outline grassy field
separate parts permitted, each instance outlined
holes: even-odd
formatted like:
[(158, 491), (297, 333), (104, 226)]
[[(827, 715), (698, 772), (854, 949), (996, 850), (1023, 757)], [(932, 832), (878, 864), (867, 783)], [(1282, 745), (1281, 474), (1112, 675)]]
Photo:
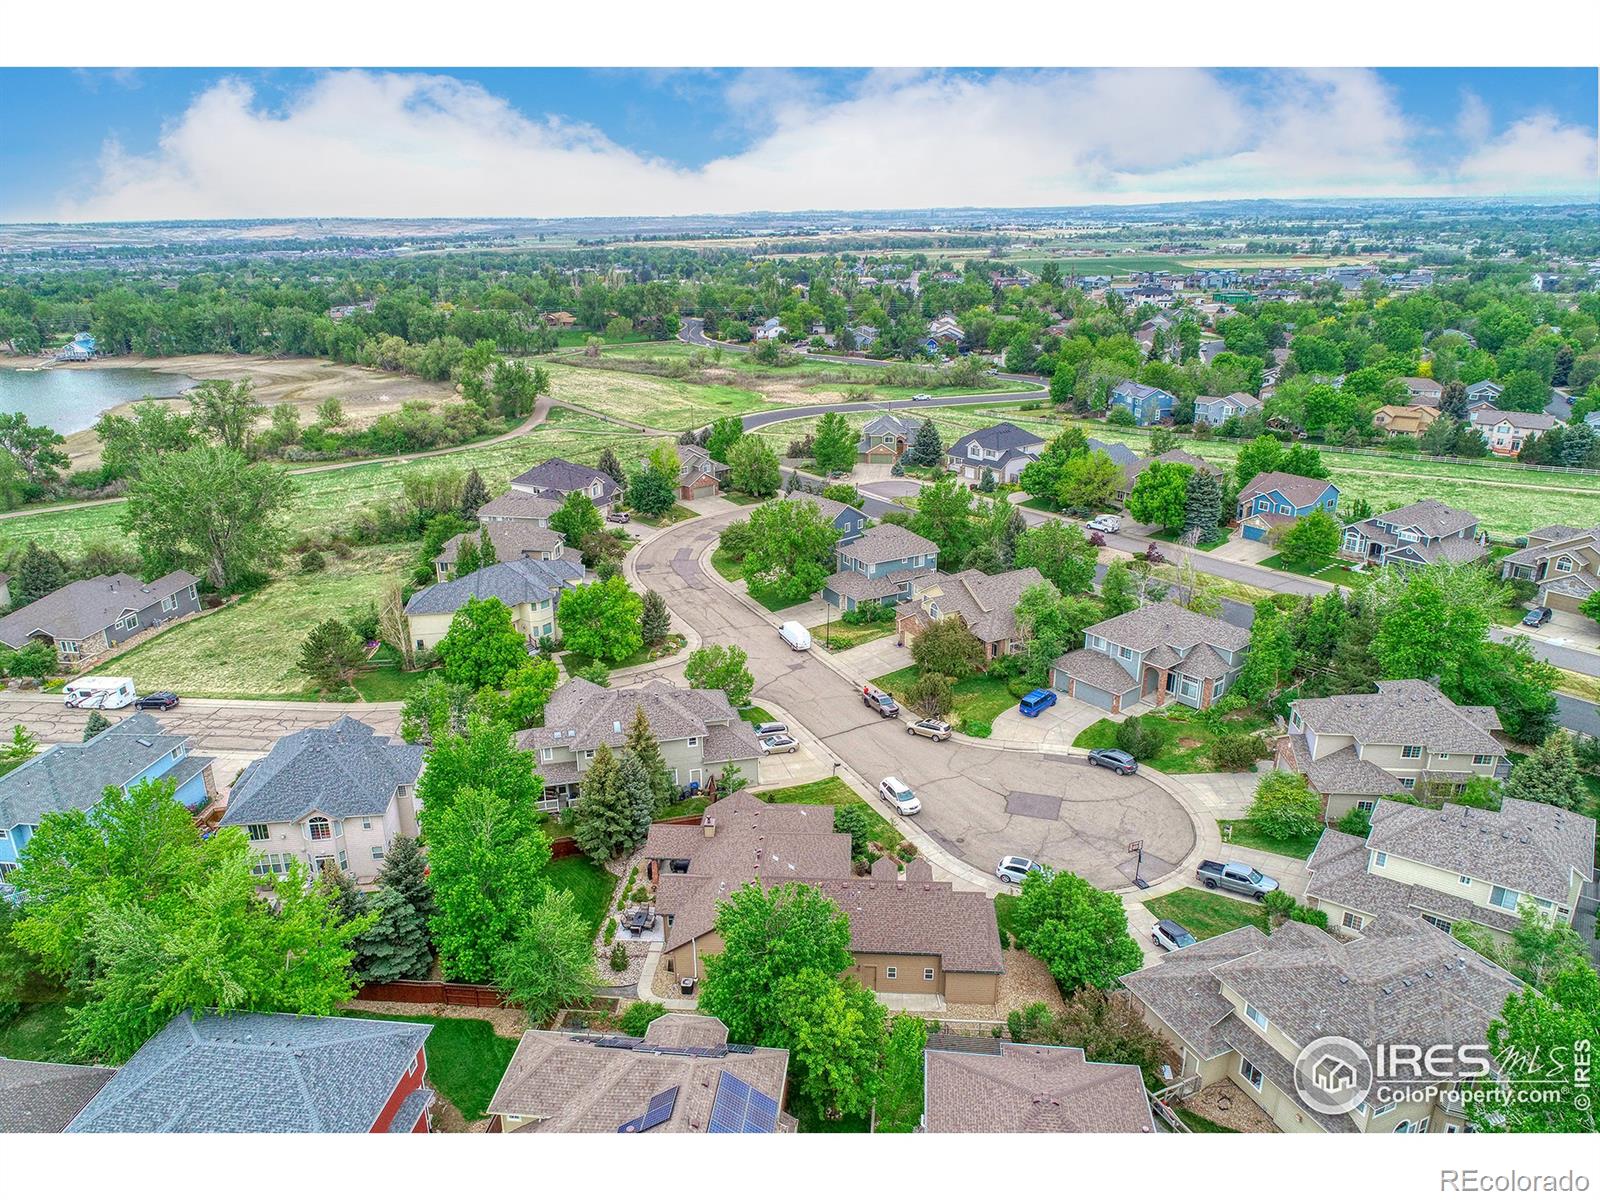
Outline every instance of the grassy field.
[[(618, 670), (636, 666), (676, 653), (686, 643), (682, 634), (672, 634), (659, 646), (643, 646), (633, 654), (617, 662), (604, 664), (608, 670)], [(568, 652), (560, 656), (569, 676), (592, 664), (593, 660), (590, 656), (576, 652)]]
[[(966, 726), (974, 724), (983, 729), (1002, 713), (1015, 706), (1019, 701), (1011, 693), (1005, 681), (977, 673), (958, 681), (952, 687), (954, 710), (947, 719), (964, 732), (974, 736), (987, 736), (987, 732), (980, 733)], [(905, 691), (917, 678), (918, 670), (914, 666), (900, 669), (872, 680), (873, 685), (892, 694)]]
[(429, 1083), (469, 1122), (481, 1120), (518, 1045), (517, 1039), (499, 1036), (487, 1020), (385, 1014), (348, 1008), (342, 1015), (367, 1019), (389, 1020), (427, 1024), (433, 1027), (425, 1042)]
[(771, 407), (758, 392), (741, 387), (724, 385), (699, 385), (654, 375), (546, 363), (552, 382), (551, 395), (559, 402), (564, 401), (613, 417), (661, 429), (677, 431), (703, 425), (725, 415), (742, 415)]
[(1320, 836), (1320, 830), (1309, 837), (1284, 839), (1273, 836), (1258, 828), (1255, 822), (1247, 819), (1218, 820), (1219, 832), (1231, 830), (1231, 844), (1296, 858), (1308, 858), (1315, 848)]
[(1185, 888), (1166, 895), (1143, 900), (1144, 905), (1156, 918), (1176, 921), (1201, 940), (1248, 925), (1254, 925), (1265, 933), (1269, 916), (1264, 907), (1199, 888)]
[[(1191, 717), (1188, 708), (1174, 704), (1163, 710), (1139, 718), (1144, 727), (1160, 730), (1166, 739), (1163, 748), (1157, 757), (1141, 759), (1145, 764), (1164, 773), (1200, 773), (1213, 771), (1208, 752), (1216, 736)], [(1116, 747), (1117, 722), (1103, 717), (1081, 731), (1073, 741), (1074, 747), (1085, 749)], [(1258, 715), (1246, 712), (1230, 718), (1223, 732), (1256, 732), (1266, 727), (1267, 722)]]
[(596, 933), (608, 914), (619, 881), (618, 878), (582, 854), (551, 860), (545, 876), (555, 888), (569, 892), (573, 896), (576, 907)]
[[(317, 699), (315, 686), (296, 666), (301, 642), (315, 625), (330, 617), (343, 617), (376, 601), (390, 579), (415, 559), (415, 545), (363, 548), (344, 561), (329, 555), (327, 570), (312, 574), (293, 573), (279, 578), (234, 604), (171, 629), (102, 664), (101, 670), (133, 676), (142, 691), (170, 689), (184, 696), (200, 695), (227, 698)], [(420, 672), (406, 676), (388, 661), (369, 678), (370, 698), (395, 699), (426, 676)]]
[[(867, 814), (868, 838), (886, 851), (896, 852), (903, 840), (898, 831), (875, 809), (864, 801), (841, 779), (832, 776), (814, 782), (781, 788), (758, 791), (753, 794), (769, 803), (786, 804), (827, 805), (835, 808), (858, 807)], [(913, 849), (903, 856), (908, 860), (917, 856)]]

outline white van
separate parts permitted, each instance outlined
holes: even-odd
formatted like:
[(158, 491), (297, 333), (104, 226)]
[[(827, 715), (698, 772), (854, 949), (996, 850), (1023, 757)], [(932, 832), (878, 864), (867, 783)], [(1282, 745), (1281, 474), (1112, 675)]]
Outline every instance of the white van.
[(120, 709), (133, 703), (136, 698), (133, 679), (126, 677), (100, 677), (84, 676), (65, 685), (65, 706), (71, 708), (98, 709)]
[(811, 647), (812, 641), (811, 636), (807, 628), (798, 622), (794, 621), (787, 621), (782, 624), (778, 630), (780, 638), (794, 651), (808, 651)]

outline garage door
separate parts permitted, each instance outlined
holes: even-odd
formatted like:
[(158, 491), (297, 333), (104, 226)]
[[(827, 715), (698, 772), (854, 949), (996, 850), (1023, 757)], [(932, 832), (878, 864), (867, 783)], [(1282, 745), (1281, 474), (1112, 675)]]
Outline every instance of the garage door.
[(1113, 698), (1109, 691), (1092, 687), (1078, 681), (1073, 686), (1072, 697), (1110, 712), (1112, 706)]

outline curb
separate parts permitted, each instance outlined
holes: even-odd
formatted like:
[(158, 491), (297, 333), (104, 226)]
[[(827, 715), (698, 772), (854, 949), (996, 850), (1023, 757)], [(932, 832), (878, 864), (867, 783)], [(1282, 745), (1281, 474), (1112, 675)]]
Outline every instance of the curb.
[[(630, 679), (656, 670), (682, 664), (702, 643), (701, 637), (691, 625), (672, 629), (685, 637), (684, 647), (672, 655), (611, 673), (613, 681)], [(637, 540), (623, 560), (623, 574), (634, 591), (642, 596), (646, 590), (637, 573), (638, 558), (648, 544), (671, 531), (691, 525), (697, 521), (707, 519), (708, 514), (702, 514), (689, 521), (681, 521), (652, 530), (650, 534)]]

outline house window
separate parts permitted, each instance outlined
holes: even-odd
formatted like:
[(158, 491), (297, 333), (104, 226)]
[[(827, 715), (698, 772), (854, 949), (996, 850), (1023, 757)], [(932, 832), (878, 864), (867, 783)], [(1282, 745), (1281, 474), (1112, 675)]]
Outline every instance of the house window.
[(1134, 652), (1128, 647), (1120, 646), (1117, 648), (1119, 657), (1125, 660), (1132, 660), (1134, 656)]
[(1359, 811), (1371, 814), (1375, 809), (1376, 799), (1358, 800), (1356, 807)]
[(1374, 866), (1381, 868), (1387, 865), (1387, 856), (1386, 852), (1379, 851), (1374, 854)]
[(886, 979), (893, 980), (897, 979), (897, 968), (894, 966), (888, 966), (886, 969)]
[(1256, 1092), (1261, 1092), (1263, 1087), (1264, 1075), (1250, 1060), (1241, 1058), (1240, 1065), (1240, 1074)]
[(1461, 874), (1457, 877), (1461, 886), (1471, 886), (1472, 882), (1472, 878), (1469, 875)]
[(1560, 572), (1571, 572), (1573, 568), (1573, 561), (1568, 555), (1563, 555), (1556, 561), (1556, 569)]
[(1397, 1107), (1397, 1102), (1392, 1101), (1384, 1104), (1377, 1108), (1373, 1112), (1373, 1117), (1381, 1117), (1393, 1111)]
[(362, 818), (361, 824), (361, 828), (365, 830), (370, 830), (371, 826), (371, 822), (370, 818)]
[(693, 748), (697, 747), (699, 744), (699, 740), (697, 736), (692, 736), (686, 739), (688, 747)]
[(1264, 1030), (1268, 1028), (1269, 1022), (1265, 1015), (1260, 1012), (1252, 1006), (1248, 1004), (1246, 1006), (1246, 1016), (1260, 1028)]
[(176, 594), (163, 598), (161, 607), (163, 612), (171, 612), (176, 610), (178, 606), (178, 599)]
[(138, 614), (129, 614), (119, 619), (115, 624), (116, 628), (123, 631), (130, 631), (138, 627)]
[(1364, 927), (1364, 918), (1359, 914), (1347, 910), (1342, 917), (1342, 926), (1347, 929), (1358, 932)]
[(1495, 762), (1496, 756), (1488, 754), (1475, 754), (1472, 760), (1474, 765), (1489, 765)]
[(553, 761), (553, 747), (547, 747), (542, 749), (542, 761), (547, 763)]
[(247, 826), (247, 832), (249, 840), (254, 841), (264, 841), (269, 839), (269, 835), (268, 826), (264, 824), (251, 824)]
[(1437, 753), (1437, 758), (1442, 761), (1447, 760), (1451, 757), (1449, 753)]
[(1415, 777), (1399, 777), (1399, 782), (1405, 789), (1410, 790), (1415, 788), (1416, 781)]
[(339, 866), (342, 871), (348, 871), (348, 862), (345, 850), (340, 850), (338, 854), (338, 860)]
[(929, 967), (923, 969), (923, 981), (930, 982), (934, 981), (935, 976), (935, 972), (933, 968)]
[(329, 840), (333, 834), (329, 822), (324, 818), (318, 817), (311, 819), (308, 823), (308, 836), (312, 841)]
[(1451, 931), (1451, 922), (1441, 917), (1425, 912), (1421, 914), (1423, 920), (1447, 933)]
[(1407, 759), (1417, 759), (1422, 757), (1423, 747), (1419, 745), (1407, 745), (1402, 748), (1402, 758)]
[(79, 648), (78, 642), (70, 640), (63, 640), (58, 643), (59, 651), (66, 654), (76, 654)]
[(1497, 885), (1491, 888), (1490, 905), (1515, 913), (1520, 897), (1519, 893)]
[(376, 845), (371, 848), (371, 856), (374, 861), (383, 861), (385, 854), (384, 847)]

